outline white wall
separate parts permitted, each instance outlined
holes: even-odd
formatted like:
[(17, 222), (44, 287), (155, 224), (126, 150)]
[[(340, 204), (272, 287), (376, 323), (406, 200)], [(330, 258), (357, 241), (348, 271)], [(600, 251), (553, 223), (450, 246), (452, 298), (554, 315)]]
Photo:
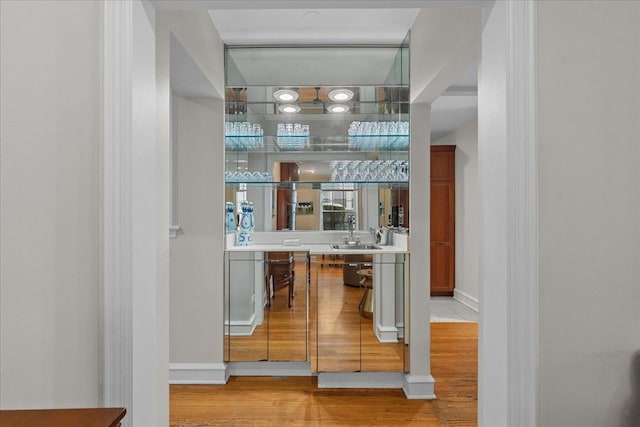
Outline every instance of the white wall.
[(538, 51), (540, 202), (540, 258), (539, 425), (544, 426), (640, 426), (640, 367), (638, 361), (640, 346), (640, 87), (640, 2), (609, 2), (567, 1), (538, 3)]
[(1, 23), (1, 74), (0, 217), (0, 404), (2, 408), (71, 407), (98, 406), (100, 397), (100, 306), (99, 302), (100, 268), (100, 53), (101, 15), (99, 2), (40, 2), (1, 1), (0, 5)]
[(507, 321), (507, 210), (506, 156), (507, 148), (507, 107), (506, 77), (507, 63), (506, 57), (507, 21), (506, 6), (504, 2), (496, 2), (488, 18), (482, 34), (482, 49), (479, 73), (478, 96), (478, 160), (480, 209), (479, 264), (479, 300), (480, 304), (479, 331), (478, 424), (487, 427), (507, 426)]
[(213, 261), (213, 255), (222, 248), (223, 239), (219, 234), (223, 226), (224, 204), (211, 196), (212, 185), (221, 179), (220, 166), (220, 147), (213, 143), (214, 135), (223, 133), (222, 120), (211, 120), (224, 114), (223, 100), (208, 98), (185, 98), (177, 96), (178, 146), (178, 209), (182, 231), (176, 239), (171, 240), (170, 347), (170, 362), (175, 363), (202, 363), (216, 361), (217, 347), (223, 343), (213, 340), (214, 331), (222, 330), (221, 317), (217, 318), (211, 306), (222, 297), (222, 273)]
[(478, 306), (478, 293), (479, 221), (478, 150), (478, 121), (476, 119), (469, 122), (435, 142), (433, 145), (456, 145), (455, 158), (455, 197), (456, 207), (455, 222), (456, 264), (454, 296), (477, 310)]
[[(193, 100), (189, 101), (199, 120), (192, 123), (200, 131), (186, 139), (193, 137), (193, 150), (203, 149), (201, 161), (209, 159), (208, 164), (198, 163), (204, 170), (194, 170), (193, 182), (183, 182), (178, 185), (190, 185), (203, 200), (195, 206), (179, 210), (178, 219), (184, 229), (184, 234), (179, 234), (177, 239), (171, 241), (170, 256), (166, 260), (163, 275), (168, 281), (159, 285), (166, 291), (165, 298), (159, 307), (158, 317), (166, 326), (167, 331), (171, 330), (171, 339), (188, 346), (181, 350), (172, 344), (167, 333), (167, 352), (172, 347), (171, 362), (189, 361), (193, 363), (215, 364), (223, 368), (223, 300), (224, 232), (223, 222), (224, 182), (224, 149), (223, 132), (224, 118), (222, 104), (224, 96), (224, 47), (205, 9), (189, 11), (158, 11), (157, 16), (157, 71), (158, 145), (166, 181), (158, 184), (167, 203), (166, 210), (168, 219), (169, 212), (170, 118), (171, 93), (170, 82), (170, 39), (173, 34), (209, 81), (219, 96), (213, 104), (197, 106)], [(170, 305), (176, 309), (176, 302), (181, 303), (181, 313), (192, 311), (187, 317), (170, 318)], [(191, 209), (191, 215), (198, 216), (190, 220), (186, 209)], [(195, 246), (204, 253), (191, 253)], [(180, 292), (185, 287), (197, 292)], [(171, 275), (169, 265), (176, 270)], [(180, 260), (185, 260), (185, 264), (180, 266)], [(170, 298), (180, 299), (170, 303)], [(205, 220), (212, 221), (205, 226)], [(217, 158), (211, 150), (216, 150)], [(214, 208), (217, 202), (220, 209)]]
[(155, 46), (155, 9), (146, 1), (133, 1), (132, 6), (133, 19), (132, 48), (132, 143), (131, 148), (132, 190), (132, 309), (135, 317), (132, 334), (132, 404), (125, 419), (128, 426), (162, 425), (168, 423), (168, 384), (167, 361), (157, 359), (159, 339), (163, 332), (157, 328), (157, 287), (158, 249), (166, 245), (166, 213), (156, 210), (156, 192), (150, 190), (156, 185), (157, 175), (155, 125), (156, 117)]

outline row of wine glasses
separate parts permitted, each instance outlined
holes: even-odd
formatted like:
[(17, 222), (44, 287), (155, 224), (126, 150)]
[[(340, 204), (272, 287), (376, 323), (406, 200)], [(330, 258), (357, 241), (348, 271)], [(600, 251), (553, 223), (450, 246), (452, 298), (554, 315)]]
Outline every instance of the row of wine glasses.
[(263, 137), (225, 137), (225, 146), (227, 150), (232, 151), (249, 151), (258, 149), (262, 149), (264, 146), (264, 141)]
[(372, 149), (385, 150), (396, 150), (407, 149), (409, 144), (409, 122), (405, 121), (393, 122), (367, 122), (353, 121), (348, 130), (348, 144), (350, 149), (359, 150), (368, 150)]
[(272, 182), (272, 174), (268, 172), (252, 171), (243, 171), (239, 172), (225, 172), (225, 182)]
[(253, 124), (249, 122), (225, 122), (225, 147), (229, 150), (249, 150), (263, 148), (264, 144), (264, 131), (260, 124)]
[(388, 122), (384, 121), (380, 122), (367, 122), (353, 121), (350, 125), (348, 131), (348, 136), (381, 136), (385, 135), (400, 136), (409, 136), (409, 122), (405, 121), (392, 121)]
[(409, 162), (405, 160), (336, 160), (330, 162), (331, 174), (331, 181), (336, 182), (399, 182), (408, 181), (409, 177)]
[(277, 123), (277, 129), (276, 136), (309, 136), (310, 132), (309, 125), (305, 124), (295, 123)]
[(409, 143), (409, 136), (388, 135), (390, 136), (348, 136), (348, 145), (351, 150), (386, 150), (390, 151), (397, 150), (404, 150), (408, 149)]
[(225, 122), (225, 136), (234, 136), (257, 137), (264, 136), (264, 131), (261, 126), (261, 125), (257, 123), (253, 124), (249, 122)]
[(278, 123), (277, 126), (276, 139), (275, 141), (278, 147), (282, 150), (301, 150), (308, 146), (310, 137), (310, 132), (309, 125), (297, 123)]

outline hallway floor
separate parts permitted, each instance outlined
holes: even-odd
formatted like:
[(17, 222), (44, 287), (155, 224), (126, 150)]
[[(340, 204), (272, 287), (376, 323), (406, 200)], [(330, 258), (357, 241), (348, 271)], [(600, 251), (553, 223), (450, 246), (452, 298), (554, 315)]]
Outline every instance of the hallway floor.
[(226, 385), (173, 385), (170, 389), (170, 423), (175, 427), (216, 426), (316, 426), (320, 427), (343, 426), (370, 426), (471, 427), (477, 425), (477, 323), (454, 322), (450, 323), (433, 323), (432, 328), (432, 374), (436, 380), (435, 389), (437, 400), (407, 400), (401, 389), (317, 389), (317, 377), (232, 377)]
[(466, 305), (458, 301), (452, 297), (431, 297), (431, 309), (430, 318), (432, 323), (437, 322), (478, 322), (478, 313)]

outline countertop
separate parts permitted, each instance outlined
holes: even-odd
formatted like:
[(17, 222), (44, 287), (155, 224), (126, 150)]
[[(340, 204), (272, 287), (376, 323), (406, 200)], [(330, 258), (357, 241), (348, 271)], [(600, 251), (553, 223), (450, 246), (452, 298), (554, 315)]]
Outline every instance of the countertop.
[(229, 252), (260, 252), (279, 251), (302, 252), (308, 252), (312, 255), (343, 254), (379, 254), (406, 253), (408, 252), (406, 248), (390, 245), (384, 246), (380, 246), (380, 249), (334, 249), (328, 244), (301, 244), (298, 246), (287, 246), (280, 244), (253, 244), (249, 246), (230, 246), (225, 249)]
[[(343, 243), (345, 232), (341, 231), (280, 231), (274, 232), (253, 232), (253, 243), (248, 246), (236, 246), (236, 234), (232, 233), (226, 235), (225, 248), (227, 252), (241, 253), (281, 251), (298, 252), (308, 252), (312, 255), (367, 254), (400, 254), (409, 252), (409, 240), (407, 234), (393, 234), (389, 245), (378, 245), (381, 249), (333, 249), (330, 245)], [(371, 234), (367, 232), (354, 232), (354, 238), (359, 240), (364, 244), (372, 244)]]

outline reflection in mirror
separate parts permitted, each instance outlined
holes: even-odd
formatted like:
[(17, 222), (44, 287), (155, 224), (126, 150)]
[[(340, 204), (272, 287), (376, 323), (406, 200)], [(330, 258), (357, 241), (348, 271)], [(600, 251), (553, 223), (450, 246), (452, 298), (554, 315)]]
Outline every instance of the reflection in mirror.
[(280, 184), (254, 186), (243, 183), (227, 184), (224, 199), (235, 207), (236, 224), (238, 224), (241, 203), (247, 199), (255, 203), (256, 231), (291, 230), (348, 230), (347, 218), (352, 214), (355, 219), (355, 230), (366, 231), (371, 228), (391, 226), (409, 228), (409, 199), (408, 186), (404, 184), (383, 185), (344, 183), (315, 183), (307, 181), (304, 172), (299, 176), (306, 181), (299, 184)]
[(381, 256), (368, 254), (318, 255), (317, 262), (312, 265), (311, 303), (312, 313), (312, 324), (318, 324), (311, 337), (312, 353), (312, 369), (316, 372), (401, 372), (405, 370), (405, 359), (408, 343), (405, 339), (405, 289), (406, 284), (404, 255), (387, 254)]
[(308, 361), (308, 339), (307, 335), (308, 317), (308, 261), (306, 252), (282, 252), (263, 252), (227, 253), (228, 259), (225, 277), (225, 288), (226, 292), (225, 309), (226, 361), (236, 362), (257, 361)]
[(397, 85), (402, 84), (408, 85), (408, 70), (399, 73), (401, 64), (405, 63), (402, 58), (403, 48), (399, 46), (376, 46), (286, 47), (229, 47), (225, 49), (226, 56), (225, 60), (226, 68), (226, 86), (273, 86), (284, 83), (299, 86), (311, 86), (315, 84), (330, 85), (372, 85), (384, 83)]
[(265, 284), (267, 296), (267, 303), (266, 310), (269, 329), (268, 335), (269, 344), (268, 361), (308, 361), (308, 306), (309, 302), (307, 281), (308, 275), (308, 259), (305, 252), (267, 252), (265, 256)]

